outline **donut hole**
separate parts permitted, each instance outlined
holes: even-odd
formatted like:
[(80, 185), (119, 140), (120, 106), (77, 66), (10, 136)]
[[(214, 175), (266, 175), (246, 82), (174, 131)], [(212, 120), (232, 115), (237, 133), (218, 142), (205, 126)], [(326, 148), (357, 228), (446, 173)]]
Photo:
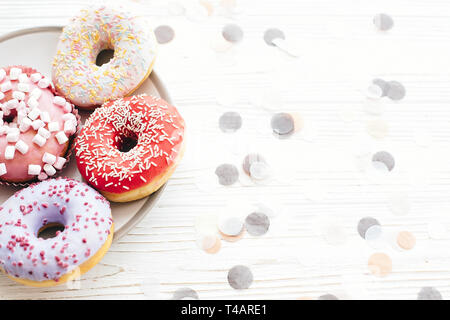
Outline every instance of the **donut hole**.
[(58, 232), (60, 232), (64, 231), (65, 227), (62, 223), (56, 222), (50, 222), (42, 226), (38, 231), (38, 237), (44, 239), (48, 239), (56, 237)]
[(101, 66), (108, 63), (114, 56), (114, 50), (112, 49), (104, 49), (99, 52), (96, 59), (96, 62), (95, 62), (97, 66)]
[(119, 151), (124, 153), (128, 152), (134, 148), (137, 144), (138, 142), (138, 138), (136, 134), (132, 132), (126, 132), (128, 133), (121, 134), (118, 136), (116, 146)]

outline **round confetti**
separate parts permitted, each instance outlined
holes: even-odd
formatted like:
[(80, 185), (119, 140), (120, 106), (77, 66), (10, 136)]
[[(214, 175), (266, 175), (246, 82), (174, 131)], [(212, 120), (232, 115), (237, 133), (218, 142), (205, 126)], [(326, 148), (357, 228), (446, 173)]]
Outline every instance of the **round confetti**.
[(382, 96), (386, 96), (389, 89), (389, 83), (386, 81), (382, 79), (378, 78), (372, 80), (372, 83), (380, 88), (381, 88), (382, 92)]
[(204, 250), (208, 250), (212, 248), (216, 245), (217, 239), (218, 238), (217, 235), (213, 234), (200, 234), (198, 237), (196, 242), (200, 249)]
[(238, 25), (234, 24), (226, 24), (222, 30), (222, 34), (225, 39), (226, 40), (232, 43), (236, 43), (241, 41), (243, 38), (243, 34), (244, 36), (243, 30)]
[(385, 31), (389, 30), (393, 27), (394, 23), (394, 22), (391, 16), (388, 15), (383, 13), (382, 13), (375, 15), (375, 17), (373, 18), (373, 22), (376, 27), (381, 31)]
[(378, 99), (382, 97), (383, 95), (383, 90), (380, 86), (373, 84), (368, 87), (366, 92), (366, 96), (371, 99)]
[(252, 213), (246, 217), (245, 222), (245, 227), (248, 233), (253, 236), (260, 236), (265, 234), (268, 230), (270, 225), (270, 221), (268, 216), (265, 214), (261, 212), (254, 212)]
[(406, 91), (404, 87), (400, 82), (396, 81), (391, 81), (388, 83), (389, 87), (387, 92), (387, 96), (391, 99), (396, 101), (404, 98), (406, 94)]
[(271, 46), (275, 46), (276, 45), (272, 42), (276, 39), (285, 39), (285, 35), (284, 35), (283, 31), (280, 30), (275, 28), (271, 28), (271, 29), (266, 30), (264, 34), (264, 40), (266, 43), (267, 44)]
[(389, 153), (385, 151), (381, 151), (376, 153), (372, 156), (372, 161), (373, 163), (378, 162), (383, 163), (389, 171), (392, 171), (395, 166), (395, 161), (392, 155)]
[(271, 126), (273, 130), (274, 133), (281, 136), (282, 135), (287, 135), (291, 134), (294, 130), (295, 125), (294, 124), (294, 120), (292, 116), (288, 113), (277, 113), (272, 116), (271, 122)]
[(251, 178), (258, 180), (263, 180), (267, 179), (270, 175), (270, 167), (264, 162), (253, 162), (250, 166), (250, 174)]
[(231, 236), (236, 236), (240, 234), (243, 228), (244, 224), (244, 222), (239, 217), (233, 216), (224, 216), (226, 217), (222, 217), (219, 221), (218, 227), (220, 231), (221, 232), (226, 235)]
[(213, 246), (209, 248), (204, 250), (206, 252), (210, 254), (214, 254), (218, 252), (221, 248), (221, 241), (219, 237), (217, 235), (215, 238), (215, 242)]
[(242, 230), (238, 235), (234, 236), (227, 235), (219, 231), (219, 233), (221, 237), (224, 241), (231, 242), (236, 242), (242, 239), (245, 233), (245, 228), (242, 228)]
[(364, 237), (366, 241), (367, 244), (371, 247), (375, 249), (380, 249), (386, 246), (386, 242), (384, 240), (382, 227), (379, 225), (374, 225), (370, 227), (369, 227), (366, 232)]
[(246, 174), (251, 175), (250, 168), (252, 164), (256, 162), (260, 162), (264, 163), (266, 162), (263, 156), (259, 154), (255, 153), (250, 153), (245, 157), (243, 161), (242, 166), (243, 169)]
[(249, 288), (251, 285), (253, 281), (253, 275), (251, 271), (248, 267), (241, 265), (237, 265), (230, 269), (228, 273), (228, 281), (231, 287), (238, 290), (245, 289)]
[(335, 295), (331, 294), (326, 294), (319, 296), (318, 300), (339, 300)]
[(408, 231), (402, 231), (398, 233), (397, 238), (397, 243), (401, 248), (406, 250), (410, 250), (415, 246), (416, 242), (416, 240), (413, 234)]
[(239, 175), (238, 169), (234, 165), (230, 164), (222, 164), (216, 168), (215, 173), (218, 176), (219, 182), (222, 185), (228, 186), (233, 184), (238, 181)]
[(195, 299), (199, 299), (199, 297), (196, 291), (190, 288), (180, 288), (175, 291), (172, 298), (174, 300), (180, 300), (188, 298)]
[(166, 25), (160, 25), (162, 26), (158, 26), (154, 31), (158, 43), (163, 44), (167, 43), (173, 40), (175, 33), (173, 29), (170, 26)]
[(374, 119), (367, 122), (367, 131), (369, 135), (376, 139), (383, 139), (388, 133), (389, 128), (387, 124), (384, 120), (380, 119)]
[(419, 292), (417, 298), (419, 300), (442, 300), (442, 296), (441, 294), (436, 288), (432, 287), (423, 287)]
[(390, 257), (384, 253), (375, 253), (370, 256), (368, 263), (368, 266), (371, 273), (377, 276), (382, 277), (387, 276), (392, 270), (392, 262)]
[(367, 231), (369, 228), (375, 225), (380, 225), (380, 224), (377, 219), (376, 219), (372, 217), (364, 217), (359, 221), (357, 226), (357, 230), (360, 236), (364, 239)]
[(442, 239), (446, 237), (447, 232), (447, 228), (444, 224), (443, 222), (435, 221), (431, 221), (433, 222), (429, 222), (427, 227), (428, 231), (429, 237), (433, 239)]
[(393, 214), (399, 216), (406, 215), (410, 212), (411, 206), (409, 198), (406, 194), (400, 193), (395, 193), (389, 196), (388, 203), (389, 208)]
[(234, 132), (241, 128), (242, 124), (242, 118), (239, 113), (235, 112), (225, 112), (219, 119), (219, 125), (220, 129), (224, 132)]

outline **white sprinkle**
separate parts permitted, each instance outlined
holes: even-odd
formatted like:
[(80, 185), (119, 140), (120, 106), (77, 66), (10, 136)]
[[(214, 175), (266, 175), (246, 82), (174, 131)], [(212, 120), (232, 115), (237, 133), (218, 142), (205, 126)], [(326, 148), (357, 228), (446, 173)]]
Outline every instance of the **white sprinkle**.
[(44, 168), (45, 173), (49, 176), (53, 176), (56, 172), (56, 170), (53, 166), (49, 164), (45, 164), (43, 168)]
[(33, 109), (37, 108), (39, 106), (39, 102), (32, 96), (30, 97), (29, 98), (27, 103), (30, 108)]
[(10, 81), (7, 81), (5, 82), (0, 85), (0, 89), (2, 92), (6, 92), (12, 89), (12, 85)]
[(18, 78), (19, 82), (20, 83), (25, 84), (29, 82), (29, 79), (26, 73), (21, 73), (23, 74), (20, 74)]
[(46, 125), (45, 124), (42, 120), (37, 119), (39, 120), (36, 120), (32, 121), (32, 126), (34, 130), (38, 130)]
[(41, 112), (36, 106), (34, 109), (33, 107), (29, 113), (28, 112), (28, 116), (31, 120), (35, 120), (40, 116), (40, 112)]
[(56, 161), (53, 165), (56, 169), (60, 170), (62, 169), (64, 165), (67, 160), (66, 159), (62, 157), (58, 157)]
[(30, 78), (32, 82), (36, 83), (37, 82), (42, 78), (42, 75), (39, 73), (34, 73), (32, 74), (31, 74)]
[(22, 72), (23, 71), (19, 68), (11, 68), (10, 70), (10, 74), (9, 76), (11, 80), (17, 80), (19, 76)]
[(6, 139), (7, 139), (7, 142), (17, 142), (19, 140), (20, 134), (20, 130), (16, 128), (11, 128), (8, 132)]
[(47, 88), (50, 85), (51, 81), (47, 78), (46, 77), (39, 80), (38, 85), (39, 87), (45, 89), (43, 88)]
[(18, 83), (17, 88), (19, 91), (24, 92), (28, 92), (30, 91), (30, 87), (28, 83), (20, 83), (22, 82)]
[(30, 96), (31, 97), (35, 99), (35, 100), (39, 100), (39, 98), (40, 98), (42, 94), (42, 90), (38, 88), (35, 88), (31, 91)]
[[(0, 163), (0, 176), (1, 176), (7, 173), (7, 171), (5, 163)], [(3, 70), (2, 68), (1, 70)]]
[(5, 158), (6, 160), (10, 160), (14, 159), (15, 149), (15, 147), (10, 145), (8, 145), (5, 149)]
[(22, 140), (18, 140), (16, 144), (15, 143), (15, 147), (20, 153), (25, 154), (28, 152), (29, 148), (29, 146)]
[(25, 93), (21, 91), (13, 91), (13, 95), (12, 93), (13, 98), (14, 98), (21, 101), (25, 99)]
[(51, 122), (48, 124), (48, 128), (50, 132), (55, 132), (60, 130), (60, 126), (59, 122)]
[(46, 111), (43, 111), (40, 116), (41, 120), (45, 122), (45, 123), (49, 123), (51, 120), (50, 114)]
[(41, 167), (40, 165), (36, 165), (30, 164), (28, 167), (28, 174), (31, 175), (39, 175), (41, 171)]
[(45, 144), (47, 140), (45, 138), (38, 134), (37, 134), (33, 137), (32, 142), (34, 143), (41, 147)]
[(68, 140), (68, 139), (65, 133), (63, 132), (65, 131), (59, 131), (55, 136), (59, 144), (63, 144), (67, 142)]
[(42, 159), (43, 162), (48, 164), (52, 165), (56, 162), (57, 158), (56, 156), (50, 153), (46, 152), (45, 152)]
[(43, 127), (40, 127), (38, 130), (38, 134), (45, 138), (45, 139), (49, 139), (51, 135), (51, 134), (48, 130)]

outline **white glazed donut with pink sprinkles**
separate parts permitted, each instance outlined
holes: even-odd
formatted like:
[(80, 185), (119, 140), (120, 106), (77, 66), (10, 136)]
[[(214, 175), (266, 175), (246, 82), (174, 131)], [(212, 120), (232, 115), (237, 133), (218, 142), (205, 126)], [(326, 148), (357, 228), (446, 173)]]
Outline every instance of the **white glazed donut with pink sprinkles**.
[(65, 164), (70, 141), (78, 129), (78, 119), (74, 112), (73, 105), (60, 96), (56, 96), (50, 80), (34, 69), (22, 66), (0, 68), (0, 181), (10, 183), (25, 183), (33, 181), (42, 180), (55, 175)]
[[(64, 28), (60, 37), (53, 63), (52, 75), (57, 91), (79, 107), (91, 109), (102, 104), (106, 101), (123, 97), (132, 93), (148, 76), (152, 69), (156, 55), (156, 48), (157, 44), (155, 36), (145, 19), (136, 16), (128, 12), (123, 7), (113, 7), (101, 5), (85, 9)], [(114, 49), (114, 57), (108, 62), (98, 67), (96, 60), (99, 53), (106, 49)]]

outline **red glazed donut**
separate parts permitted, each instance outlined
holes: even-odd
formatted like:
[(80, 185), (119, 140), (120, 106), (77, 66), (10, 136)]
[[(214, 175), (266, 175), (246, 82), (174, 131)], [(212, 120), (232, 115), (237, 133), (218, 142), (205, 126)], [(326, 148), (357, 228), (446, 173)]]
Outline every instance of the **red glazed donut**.
[(142, 198), (154, 192), (166, 182), (175, 169), (184, 151), (184, 121), (176, 108), (162, 99), (144, 94), (110, 101), (94, 111), (86, 122), (75, 143), (76, 156), (78, 169), (84, 178), (95, 188), (111, 201), (120, 202), (126, 202)]

